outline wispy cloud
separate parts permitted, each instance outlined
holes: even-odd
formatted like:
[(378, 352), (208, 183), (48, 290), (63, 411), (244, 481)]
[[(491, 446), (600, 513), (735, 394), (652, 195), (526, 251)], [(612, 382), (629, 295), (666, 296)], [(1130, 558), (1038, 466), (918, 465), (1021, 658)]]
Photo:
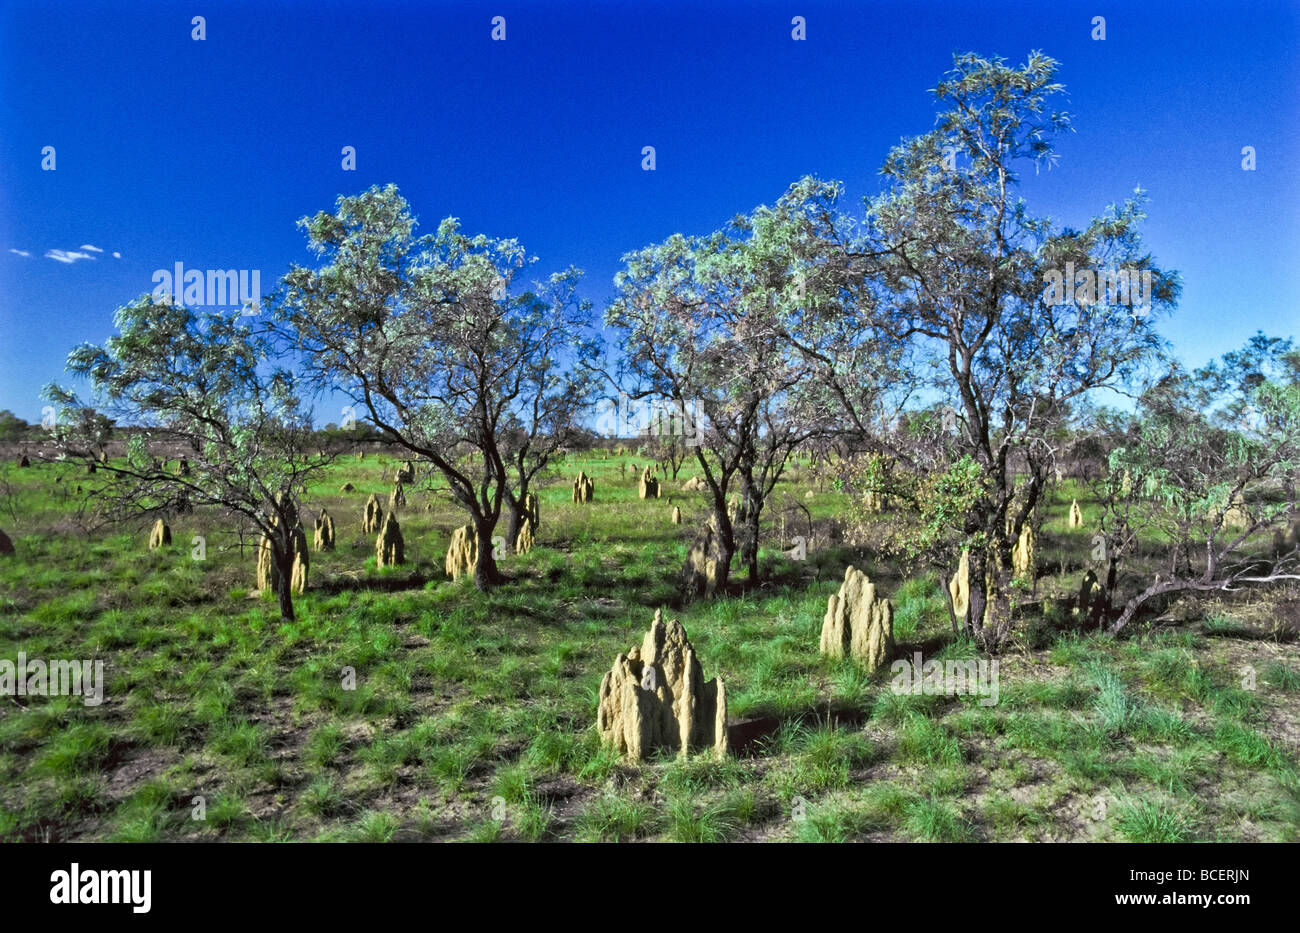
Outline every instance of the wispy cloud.
[(22, 250), (14, 248), (10, 248), (9, 252), (22, 257), (30, 257), (30, 251)]
[(72, 264), (81, 259), (95, 259), (90, 253), (55, 249), (51, 249), (44, 254), (45, 258), (50, 258), (62, 263), (68, 264)]
[(97, 253), (101, 253), (105, 251), (104, 250), (96, 246), (88, 244), (84, 244), (78, 248), (83, 251), (89, 251)]

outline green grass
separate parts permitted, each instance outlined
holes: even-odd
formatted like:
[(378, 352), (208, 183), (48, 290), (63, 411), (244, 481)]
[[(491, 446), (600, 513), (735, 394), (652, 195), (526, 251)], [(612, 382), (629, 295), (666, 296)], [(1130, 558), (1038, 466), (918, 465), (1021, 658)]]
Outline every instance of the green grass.
[(1126, 800), (1121, 802), (1114, 817), (1116, 831), (1128, 842), (1167, 843), (1192, 841), (1194, 822), (1188, 815), (1167, 802), (1147, 800)]
[(576, 837), (581, 841), (615, 842), (640, 838), (650, 834), (659, 821), (654, 807), (647, 802), (630, 799), (619, 794), (607, 793), (597, 797), (587, 805), (578, 821)]
[[(509, 582), (487, 595), (443, 580), (441, 564), (449, 534), (464, 519), (440, 492), (412, 486), (401, 519), (411, 563), (380, 573), (357, 521), (366, 495), (391, 489), (392, 458), (342, 462), (307, 498), (310, 512), (324, 504), (336, 518), (338, 549), (312, 556), (311, 585), (286, 625), (270, 598), (249, 599), (254, 564), (227, 518), (200, 512), (172, 519), (173, 548), (148, 553), (142, 528), (120, 527), (85, 535), (49, 534), (73, 509), (41, 467), (21, 474), (16, 558), (0, 562), (0, 656), (104, 659), (107, 703), (89, 708), (74, 697), (12, 697), (0, 719), (0, 840), (587, 841), (861, 840), (970, 841), (1054, 838), (1295, 840), (1300, 826), (1294, 700), (1300, 689), (1300, 653), (1293, 644), (1245, 639), (1230, 607), (1183, 627), (1141, 628), (1122, 638), (1071, 631), (1065, 602), (1078, 574), (1040, 575), (1038, 596), (1056, 601), (1051, 618), (1030, 619), (1004, 654), (999, 704), (982, 707), (977, 698), (894, 694), (888, 672), (821, 658), (816, 649), (826, 603), (852, 561), (892, 600), (898, 650), (940, 660), (984, 658), (970, 640), (953, 638), (937, 576), (928, 569), (910, 577), (869, 551), (823, 547), (796, 563), (763, 543), (766, 584), (711, 601), (677, 605), (677, 579), (691, 535), (704, 517), (703, 501), (666, 483), (664, 501), (640, 501), (629, 456), (572, 458), (540, 487), (543, 518), (535, 551), (500, 562)], [(593, 721), (602, 677), (618, 654), (639, 645), (656, 608), (684, 623), (705, 677), (724, 679), (732, 720), (756, 718), (764, 729), (743, 755), (661, 755), (637, 766), (602, 744)], [(819, 522), (849, 514), (847, 499), (829, 488), (802, 499), (814, 481), (805, 462), (776, 491), (800, 498)], [(1079, 548), (1064, 531), (1059, 496), (1042, 537), (1043, 567)], [(1070, 801), (1113, 795), (1125, 789), (1109, 820), (1078, 826)], [(596, 507), (571, 504), (567, 480), (581, 468), (597, 479)], [(184, 544), (196, 533), (208, 538), (207, 560), (192, 561)], [(669, 495), (686, 515), (682, 526), (667, 521)], [(193, 797), (206, 798), (205, 820), (190, 820)], [(1242, 680), (1248, 666), (1257, 672), (1256, 690)], [(1058, 496), (1086, 495), (1067, 483)]]

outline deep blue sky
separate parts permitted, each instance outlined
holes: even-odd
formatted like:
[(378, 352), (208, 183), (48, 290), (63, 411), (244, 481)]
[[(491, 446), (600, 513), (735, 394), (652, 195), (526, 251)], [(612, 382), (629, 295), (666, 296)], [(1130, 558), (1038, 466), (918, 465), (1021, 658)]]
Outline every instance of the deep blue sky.
[[(467, 231), (517, 237), (539, 258), (538, 274), (574, 264), (587, 271), (586, 295), (603, 305), (621, 254), (676, 232), (703, 233), (779, 194), (806, 172), (846, 182), (851, 207), (878, 186), (878, 169), (891, 144), (933, 125), (931, 89), (959, 50), (1022, 60), (1034, 48), (1060, 60), (1077, 133), (1058, 139), (1059, 167), (1024, 183), (1031, 207), (1075, 227), (1140, 185), (1149, 191), (1147, 242), (1161, 265), (1184, 273), (1182, 308), (1162, 328), (1185, 361), (1195, 364), (1239, 344), (1256, 330), (1299, 337), (1300, 249), (1300, 3), (957, 2), (537, 3), (289, 3), (269, 10), (245, 3), (41, 3), (7, 0), (0, 12), (0, 407), (38, 421), (43, 384), (59, 378), (70, 347), (109, 336), (114, 308), (153, 288), (152, 273), (181, 261), (188, 268), (260, 268), (264, 293), (292, 261), (310, 261), (295, 221), (376, 183), (396, 182), (429, 232), (444, 215), (460, 216)], [(85, 244), (105, 251), (69, 264), (45, 257), (50, 250), (80, 251)], [(491, 17), (507, 17), (507, 41), (490, 41)], [(807, 19), (807, 42), (791, 41), (791, 16)], [(641, 147), (656, 146), (657, 171), (641, 171)], [(357, 147), (357, 172), (342, 171), (340, 149)], [(190, 18), (207, 18), (207, 41), (192, 41)], [(41, 171), (41, 149), (56, 146), (57, 170)], [(1257, 149), (1257, 171), (1241, 170), (1241, 148)], [(1095, 15), (1106, 16), (1107, 40), (1089, 38)]]

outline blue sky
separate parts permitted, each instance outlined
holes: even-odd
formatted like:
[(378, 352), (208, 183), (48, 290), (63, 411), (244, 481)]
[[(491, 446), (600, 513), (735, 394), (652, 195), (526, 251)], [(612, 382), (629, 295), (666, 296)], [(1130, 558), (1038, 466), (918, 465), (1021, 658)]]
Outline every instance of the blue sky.
[[(583, 292), (602, 307), (623, 253), (676, 233), (708, 233), (735, 214), (775, 200), (789, 184), (808, 172), (845, 182), (851, 209), (878, 186), (878, 170), (891, 144), (931, 127), (935, 111), (927, 93), (961, 50), (1021, 61), (1032, 48), (1058, 59), (1077, 133), (1057, 139), (1061, 162), (1052, 172), (1026, 178), (1023, 190), (1033, 209), (1075, 227), (1141, 185), (1149, 194), (1146, 239), (1159, 263), (1184, 274), (1182, 307), (1161, 329), (1192, 365), (1240, 344), (1255, 330), (1300, 337), (1300, 3), (938, 2), (768, 3), (277, 3), (270, 11), (247, 3), (36, 3), (8, 0), (0, 12), (0, 407), (39, 421), (42, 385), (59, 378), (71, 347), (109, 336), (115, 308), (150, 290), (157, 269), (258, 269), (265, 293), (291, 262), (311, 260), (295, 221), (375, 184), (396, 182), (429, 232), (443, 216), (458, 215), (468, 231), (518, 238), (538, 258), (537, 275), (574, 264), (588, 272)], [(655, 146), (657, 170), (641, 171), (641, 148)], [(790, 39), (794, 15), (807, 19), (807, 41)], [(506, 42), (489, 38), (495, 15), (506, 16)], [(192, 40), (191, 16), (206, 16), (206, 40)], [(1242, 146), (1256, 147), (1257, 170), (1242, 171)], [(356, 172), (341, 169), (343, 146), (356, 147)], [(41, 171), (44, 146), (55, 146), (56, 171)], [(1089, 37), (1097, 15), (1106, 16), (1106, 41)]]

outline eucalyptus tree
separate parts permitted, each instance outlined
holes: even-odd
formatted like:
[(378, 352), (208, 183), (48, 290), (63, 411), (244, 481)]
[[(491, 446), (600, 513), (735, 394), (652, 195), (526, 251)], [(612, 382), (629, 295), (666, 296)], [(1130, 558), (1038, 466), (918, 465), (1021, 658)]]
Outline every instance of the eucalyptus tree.
[(910, 344), (927, 363), (916, 370), (923, 389), (947, 401), (951, 411), (949, 465), (974, 464), (975, 476), (962, 467), (960, 535), (969, 551), (971, 580), (988, 579), (988, 623), (985, 587), (972, 585), (968, 632), (990, 648), (1000, 646), (1010, 630), (1011, 549), (1038, 504), (1048, 480), (1062, 423), (1071, 404), (1100, 388), (1127, 388), (1161, 347), (1154, 319), (1174, 306), (1179, 290), (1178, 276), (1161, 271), (1143, 247), (1138, 228), (1143, 217), (1141, 192), (1094, 217), (1083, 229), (1057, 228), (1050, 218), (1033, 216), (1016, 194), (1021, 167), (1049, 168), (1056, 158), (1050, 137), (1070, 128), (1070, 115), (1051, 107), (1063, 87), (1054, 81), (1058, 63), (1035, 51), (1020, 68), (970, 54), (955, 56), (954, 67), (932, 91), (939, 108), (935, 129), (895, 146), (884, 165), (885, 190), (869, 202), (861, 252), (869, 258), (861, 268), (880, 299), (877, 320), (895, 339)]
[(699, 466), (709, 497), (720, 588), (728, 582), (732, 558), (739, 552), (751, 584), (759, 579), (758, 547), (762, 510), (793, 453), (807, 441), (834, 429), (835, 413), (810, 380), (811, 364), (788, 337), (805, 295), (798, 247), (808, 216), (824, 209), (834, 187), (807, 179), (791, 187), (776, 204), (734, 219), (726, 228), (704, 236), (673, 235), (661, 243), (626, 254), (616, 280), (618, 295), (606, 310), (606, 323), (620, 332), (625, 368), (621, 376), (636, 397), (650, 396), (697, 417), (686, 445)]
[(519, 277), (534, 261), (516, 240), (465, 234), (456, 218), (445, 218), (432, 235), (416, 236), (416, 220), (394, 185), (338, 199), (335, 210), (300, 220), (320, 267), (294, 266), (283, 278), (270, 304), (277, 334), (300, 360), (316, 389), (342, 393), (388, 439), (443, 475), (454, 500), (466, 510), (476, 538), (475, 585), (482, 590), (500, 581), (493, 538), (503, 510), (515, 512), (509, 544), (513, 547), (519, 508), (532, 482), (566, 444), (591, 399), (593, 384), (585, 365), (597, 350), (589, 334), (590, 308), (574, 291), (582, 273), (572, 268), (552, 275), (531, 290), (520, 290)]
[[(295, 619), (290, 587), (298, 497), (334, 458), (320, 449), (293, 374), (276, 363), (270, 335), (244, 317), (200, 313), (145, 296), (117, 310), (115, 320), (119, 333), (100, 346), (82, 344), (68, 355), (67, 371), (90, 382), (94, 404), (81, 400), (73, 389), (51, 383), (44, 394), (59, 410), (54, 437), (65, 455), (94, 462), (108, 413), (132, 429), (124, 457), (96, 463), (104, 477), (94, 495), (95, 504), (109, 520), (171, 515), (205, 507), (240, 516), (265, 536), (279, 572), (276, 587), (281, 617)], [(172, 467), (155, 452), (183, 455), (186, 468)]]

